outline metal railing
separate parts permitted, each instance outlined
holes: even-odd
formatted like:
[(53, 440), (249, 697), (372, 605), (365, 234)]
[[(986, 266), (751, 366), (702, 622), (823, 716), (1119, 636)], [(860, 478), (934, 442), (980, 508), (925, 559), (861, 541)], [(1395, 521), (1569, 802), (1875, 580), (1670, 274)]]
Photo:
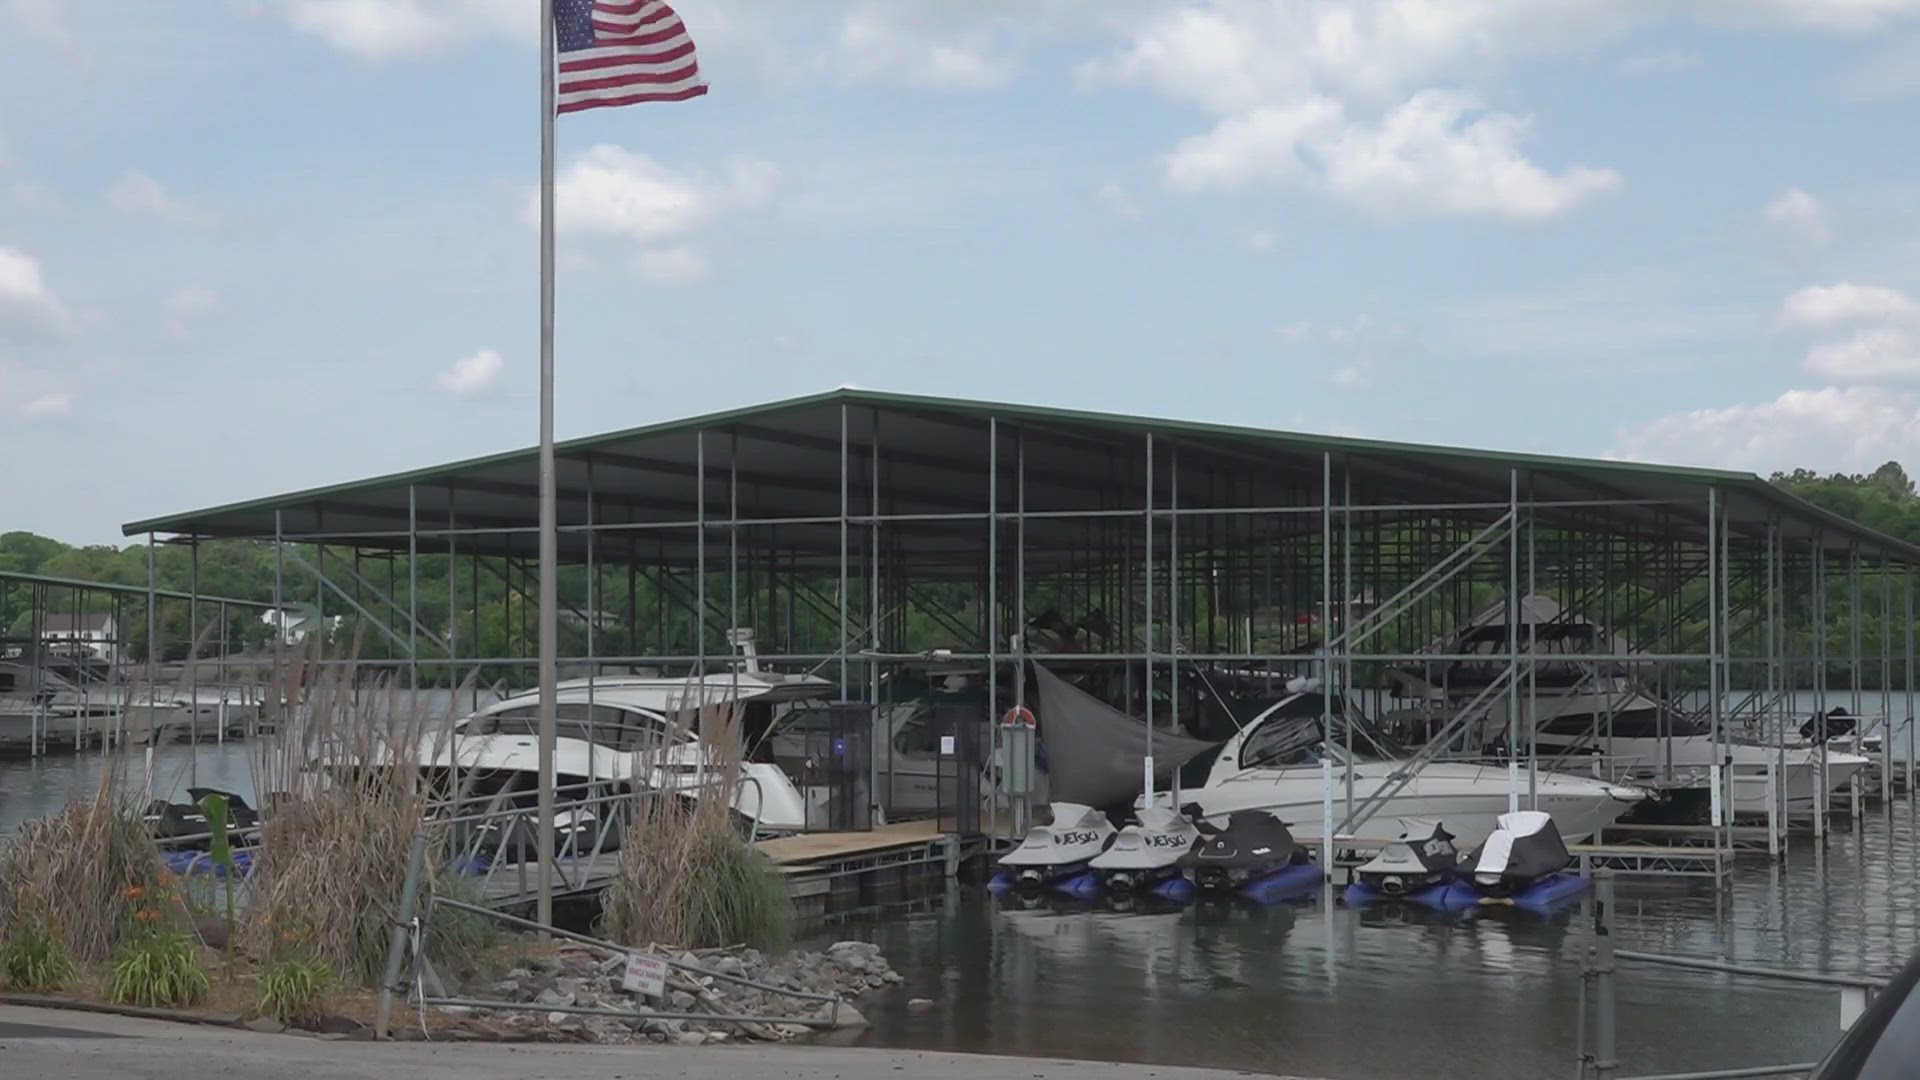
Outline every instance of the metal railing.
[[(1858, 976), (1784, 970), (1704, 958), (1660, 954), (1615, 948), (1613, 934), (1614, 874), (1605, 868), (1593, 872), (1596, 896), (1593, 908), (1592, 939), (1588, 945), (1581, 987), (1577, 1042), (1578, 1080), (1731, 1080), (1742, 1077), (1800, 1076), (1812, 1070), (1818, 1063), (1800, 1063), (1624, 1077), (1619, 1074), (1617, 1008), (1617, 971), (1621, 961), (1840, 989), (1839, 1027), (1844, 1031), (1865, 1009), (1874, 994), (1888, 985), (1887, 980)], [(1593, 986), (1592, 1046), (1589, 1050), (1587, 1024), (1589, 985)]]

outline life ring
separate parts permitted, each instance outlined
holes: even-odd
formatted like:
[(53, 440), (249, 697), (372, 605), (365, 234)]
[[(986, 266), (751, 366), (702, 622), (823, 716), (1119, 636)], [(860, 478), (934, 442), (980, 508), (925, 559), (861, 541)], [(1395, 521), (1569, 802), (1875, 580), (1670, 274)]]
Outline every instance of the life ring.
[(1023, 724), (1032, 729), (1037, 726), (1036, 718), (1030, 709), (1022, 705), (1017, 705), (1007, 710), (1001, 719), (1001, 726), (1011, 727)]

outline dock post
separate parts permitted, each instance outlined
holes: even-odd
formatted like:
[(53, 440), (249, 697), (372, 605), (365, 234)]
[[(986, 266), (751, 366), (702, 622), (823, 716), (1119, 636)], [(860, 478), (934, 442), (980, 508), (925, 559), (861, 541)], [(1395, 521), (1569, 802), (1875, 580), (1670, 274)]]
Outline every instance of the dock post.
[(1618, 1064), (1616, 1057), (1616, 998), (1614, 946), (1610, 930), (1614, 898), (1614, 874), (1611, 868), (1601, 867), (1595, 873), (1596, 899), (1594, 907), (1594, 961), (1596, 1012), (1594, 1028), (1595, 1050), (1592, 1073), (1597, 1080), (1615, 1080)]
[(1776, 761), (1770, 758), (1767, 764), (1766, 781), (1768, 844), (1769, 860), (1777, 862), (1781, 854), (1781, 827), (1779, 774)]
[(394, 990), (400, 979), (408, 938), (415, 916), (416, 900), (423, 868), (427, 838), (424, 829), (418, 829), (413, 837), (396, 919), (390, 930), (387, 958), (376, 1015), (375, 1039), (383, 1040), (389, 1037)]

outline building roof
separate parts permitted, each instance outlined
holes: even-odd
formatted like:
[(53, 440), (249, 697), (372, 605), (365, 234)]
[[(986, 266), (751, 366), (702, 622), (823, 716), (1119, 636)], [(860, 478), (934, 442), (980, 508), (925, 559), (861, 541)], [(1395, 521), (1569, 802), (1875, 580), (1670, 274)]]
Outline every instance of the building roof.
[[(1813, 506), (1751, 473), (1396, 442), (842, 388), (831, 392), (565, 441), (555, 447), (563, 558), (586, 557), (585, 524), (598, 526), (598, 558), (676, 560), (689, 557), (702, 520), (709, 528), (736, 513), (762, 545), (832, 560), (844, 542), (841, 515), (910, 515), (887, 525), (889, 536), (926, 556), (977, 561), (983, 515), (993, 499), (1002, 515), (1026, 508), (1029, 548), (1068, 543), (1095, 521), (1144, 506), (1150, 484), (1155, 507), (1265, 509), (1268, 531), (1317, 532), (1323, 483), (1332, 470), (1337, 494), (1371, 513), (1417, 514), (1436, 505), (1472, 506), (1496, 517), (1514, 495), (1536, 503), (1543, 522), (1599, 532), (1705, 538), (1709, 498), (1722, 507), (1735, 536), (1760, 538), (1775, 524), (1784, 542), (1920, 564), (1920, 549)], [(319, 539), (365, 548), (407, 549), (407, 528), (454, 531), (458, 552), (532, 555), (537, 539), (538, 460), (531, 448), (384, 476), (127, 523), (125, 533), (268, 538)], [(709, 557), (724, 557), (727, 541), (708, 539)], [(419, 550), (447, 550), (438, 536)]]
[(49, 612), (42, 618), (42, 633), (69, 633), (85, 631), (101, 631), (106, 629), (113, 619), (110, 612)]

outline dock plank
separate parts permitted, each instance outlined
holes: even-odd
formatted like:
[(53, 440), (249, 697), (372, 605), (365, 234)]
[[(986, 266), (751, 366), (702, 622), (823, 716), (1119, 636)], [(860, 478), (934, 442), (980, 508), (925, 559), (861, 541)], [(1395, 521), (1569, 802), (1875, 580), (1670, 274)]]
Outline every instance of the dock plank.
[(926, 843), (942, 835), (939, 824), (931, 819), (893, 824), (862, 832), (807, 833), (759, 841), (756, 846), (782, 867), (841, 858), (898, 847)]

